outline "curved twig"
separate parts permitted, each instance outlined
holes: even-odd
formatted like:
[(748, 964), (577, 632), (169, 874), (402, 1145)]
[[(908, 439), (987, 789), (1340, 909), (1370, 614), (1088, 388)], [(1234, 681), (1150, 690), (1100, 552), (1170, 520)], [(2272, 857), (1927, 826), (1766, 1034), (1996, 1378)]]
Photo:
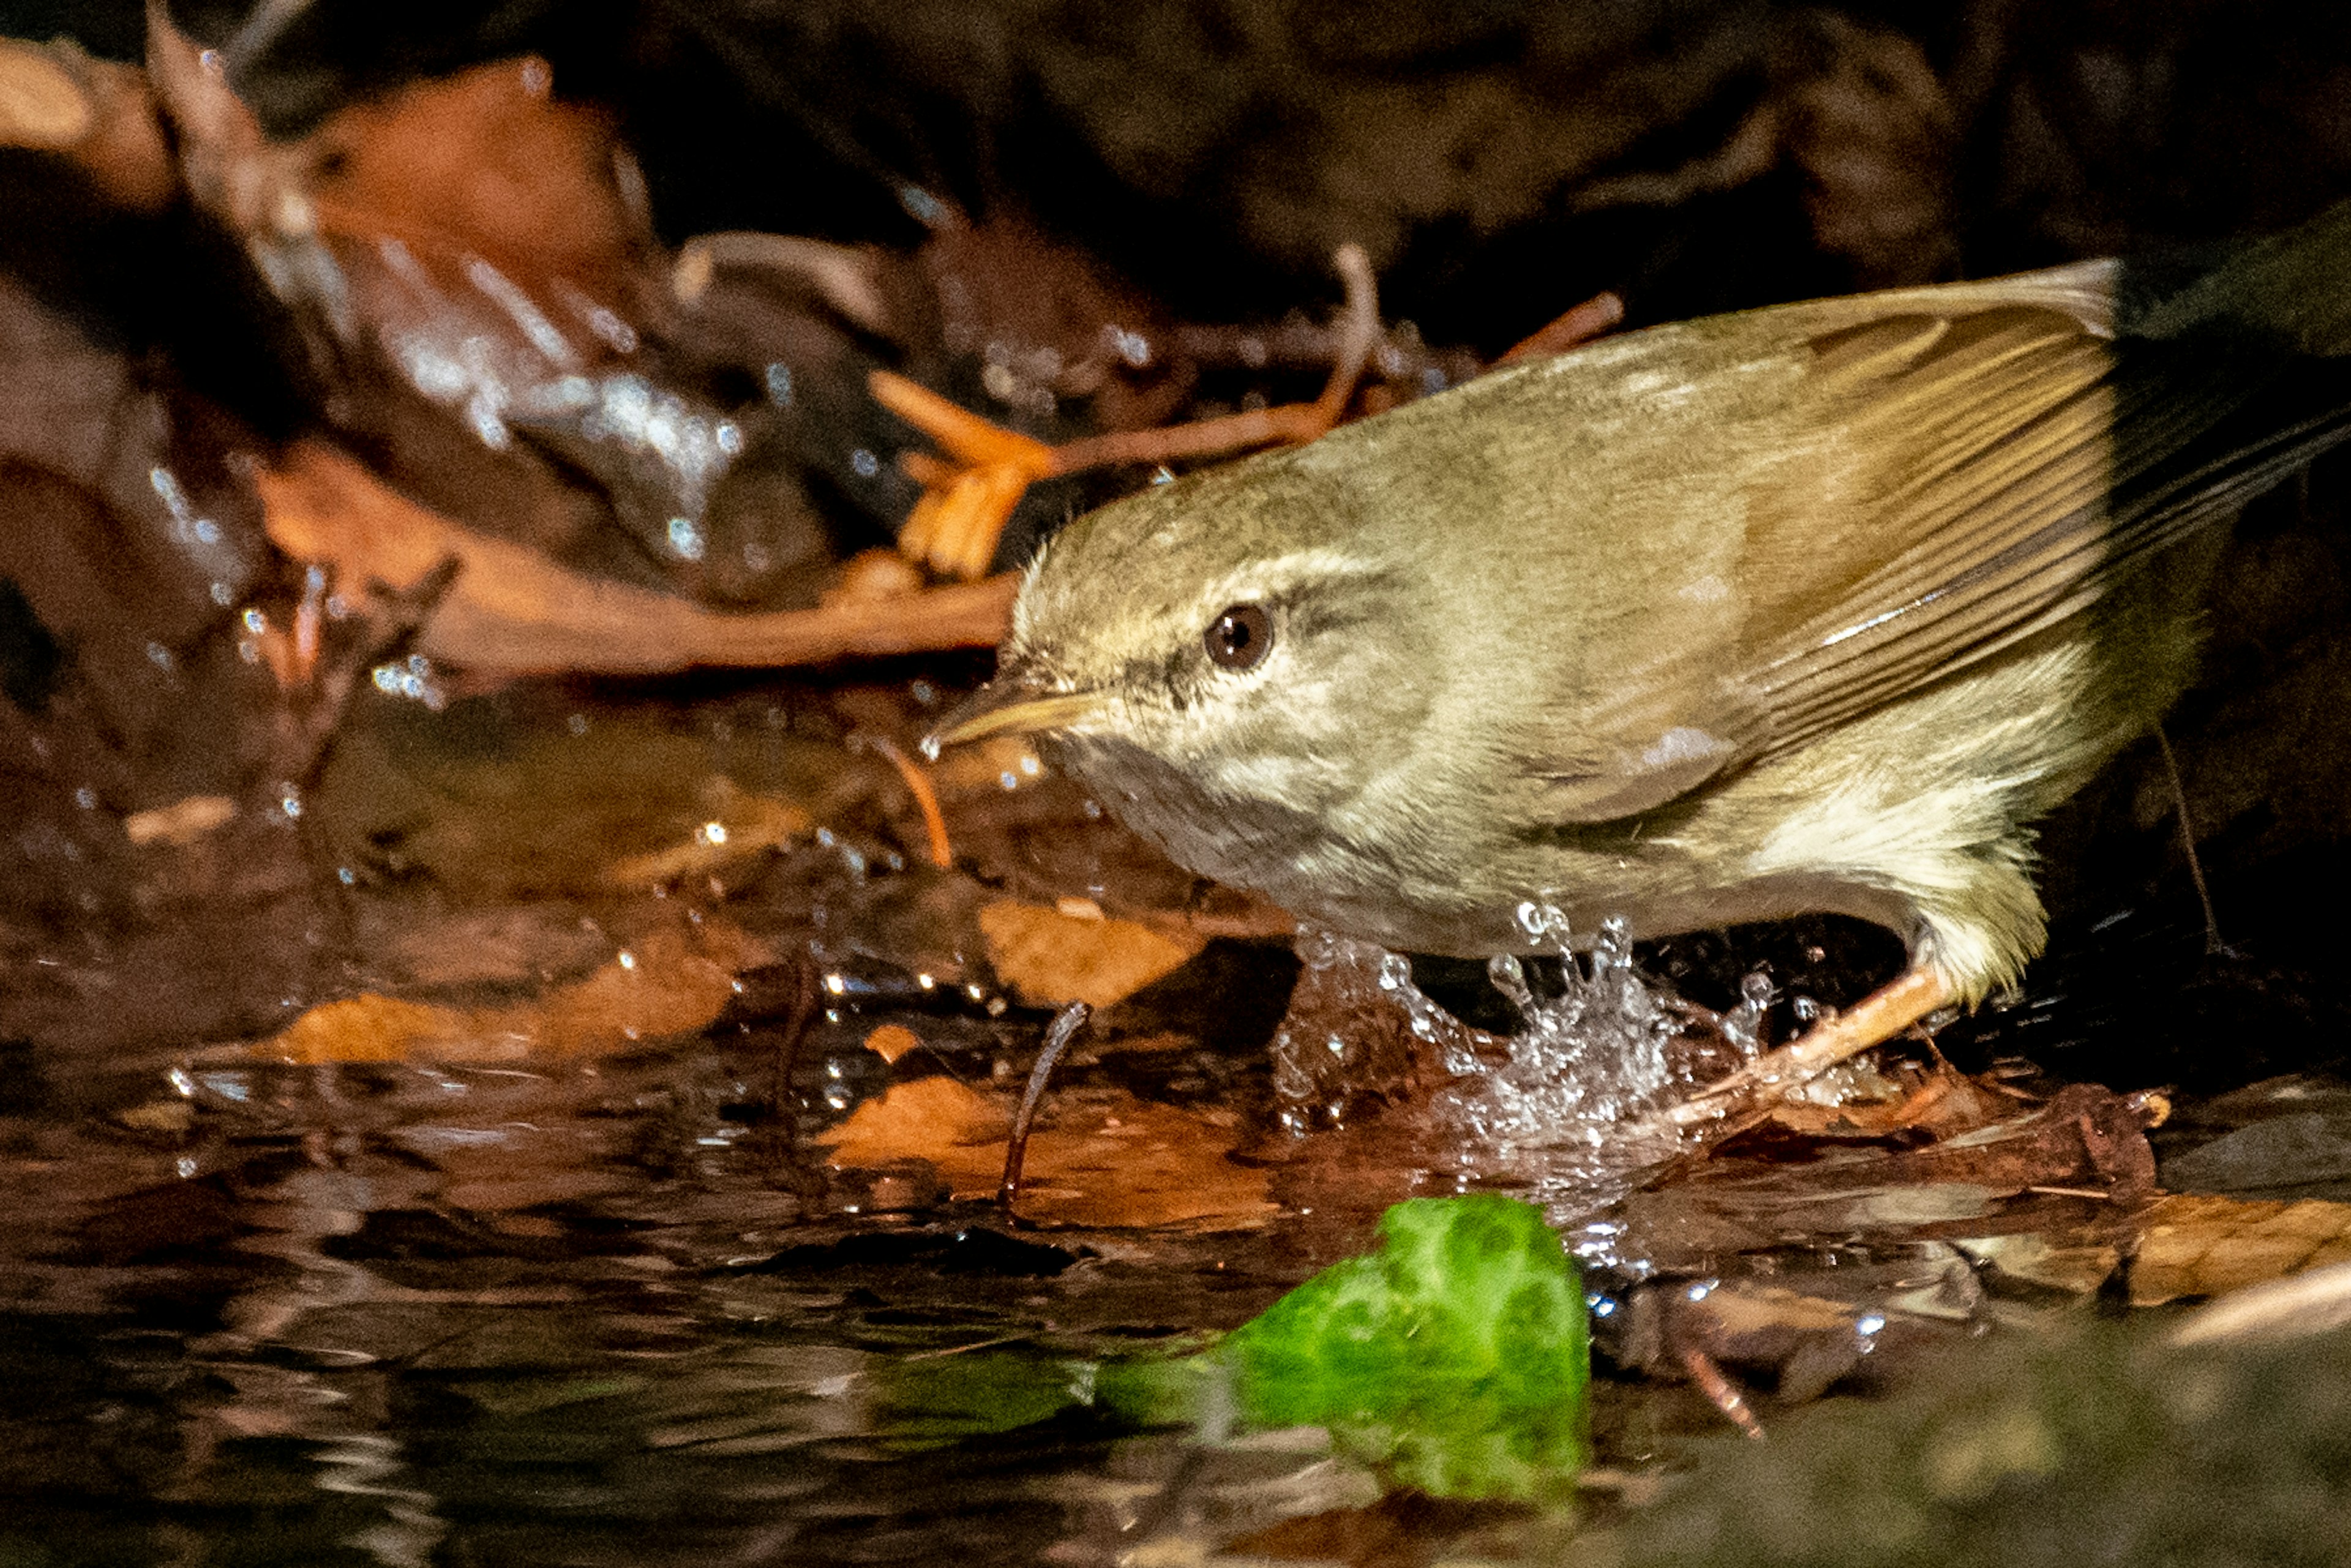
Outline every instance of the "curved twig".
[(998, 1207), (1009, 1218), (1019, 1193), (1027, 1144), (1035, 1117), (1054, 1067), (1080, 1030), (1089, 1021), (1092, 1009), (1084, 1002), (1072, 1000), (1057, 1014), (1048, 1029), (1041, 1050), (1029, 1079), (1008, 1139), (1004, 1170), (997, 1198)]

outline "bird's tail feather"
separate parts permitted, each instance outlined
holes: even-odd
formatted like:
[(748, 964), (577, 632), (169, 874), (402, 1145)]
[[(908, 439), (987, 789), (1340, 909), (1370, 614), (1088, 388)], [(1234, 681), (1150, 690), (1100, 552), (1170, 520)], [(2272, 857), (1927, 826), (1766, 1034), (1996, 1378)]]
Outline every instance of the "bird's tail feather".
[(2351, 355), (2351, 201), (2340, 202), (2293, 230), (2231, 248), (2179, 287), (2158, 290), (2140, 286), (2141, 309), (2126, 312), (2121, 327), (2126, 336), (2162, 340), (2210, 331), (2237, 332), (2299, 354), (2325, 358)]

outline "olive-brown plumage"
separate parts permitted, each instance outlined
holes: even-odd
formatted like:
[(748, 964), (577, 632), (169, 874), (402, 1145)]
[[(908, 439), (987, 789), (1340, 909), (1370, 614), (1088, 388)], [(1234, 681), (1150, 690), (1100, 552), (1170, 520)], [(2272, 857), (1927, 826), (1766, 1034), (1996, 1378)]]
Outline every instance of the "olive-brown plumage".
[(1073, 523), (1029, 570), (992, 692), (947, 738), (1008, 728), (1040, 732), (1065, 767), (1180, 862), (1340, 929), (1404, 948), (1475, 955), (1527, 948), (1521, 905), (1551, 903), (1585, 932), (1612, 912), (1650, 935), (1823, 910), (1888, 924), (1962, 1001), (2010, 982), (2043, 943), (2043, 913), (2030, 880), (2032, 824), (2158, 718), (2193, 674), (2197, 602), (2225, 517), (2346, 430), (2351, 377), (2333, 357), (2351, 346), (2351, 206), (2201, 270), (2095, 262), (2005, 279), (1823, 300), (1653, 329), (1486, 377), (1322, 438), (1151, 489)]

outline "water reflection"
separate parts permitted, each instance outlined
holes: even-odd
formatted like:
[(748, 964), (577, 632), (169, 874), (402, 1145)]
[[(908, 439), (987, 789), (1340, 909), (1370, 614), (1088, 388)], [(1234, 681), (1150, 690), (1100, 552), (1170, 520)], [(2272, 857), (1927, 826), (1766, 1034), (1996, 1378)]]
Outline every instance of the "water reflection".
[[(465, 1562), (685, 1563), (1108, 1560), (1100, 1506), (1121, 1434), (1076, 1414), (1023, 1426), (987, 1384), (957, 1385), (968, 1346), (1052, 1357), (1113, 1354), (1194, 1324), (1238, 1322), (1301, 1269), (1249, 1238), (1005, 1238), (977, 1247), (993, 1216), (967, 1205), (916, 1230), (862, 1228), (816, 1173), (778, 1169), (764, 1140), (737, 1134), (757, 1113), (758, 1092), (705, 1041), (538, 1071), (396, 1066), (285, 1067), (159, 1059), (115, 1064), (60, 1104), (6, 1115), (0, 1339), (0, 1561), (426, 1564)], [(869, 1024), (855, 1019), (806, 1053), (798, 1098), (818, 1103), (826, 1062)], [(1252, 1485), (1322, 1462), (1311, 1455), (1252, 1460)]]

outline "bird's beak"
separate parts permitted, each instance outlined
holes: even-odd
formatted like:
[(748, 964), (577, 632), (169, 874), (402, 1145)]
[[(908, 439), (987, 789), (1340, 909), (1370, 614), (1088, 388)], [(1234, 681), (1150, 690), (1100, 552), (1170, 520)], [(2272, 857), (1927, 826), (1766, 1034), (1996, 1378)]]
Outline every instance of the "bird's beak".
[(1056, 690), (1047, 679), (1027, 670), (1014, 670), (980, 687), (954, 710), (921, 744), (925, 756), (935, 759), (944, 747), (1005, 734), (1029, 735), (1059, 729), (1098, 710), (1100, 697), (1093, 692)]

